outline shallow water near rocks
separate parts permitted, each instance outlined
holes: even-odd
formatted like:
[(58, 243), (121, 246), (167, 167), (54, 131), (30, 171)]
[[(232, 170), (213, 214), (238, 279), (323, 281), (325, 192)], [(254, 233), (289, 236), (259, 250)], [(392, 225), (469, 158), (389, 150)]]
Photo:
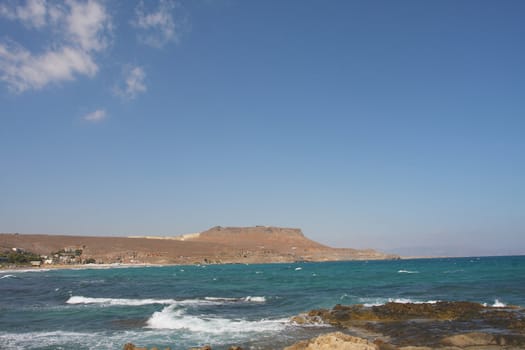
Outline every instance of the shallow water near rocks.
[(214, 349), (224, 349), (233, 344), (255, 349), (272, 349), (281, 347), (328, 330), (317, 327), (301, 327), (290, 322), (291, 316), (316, 308), (330, 308), (337, 304), (357, 304), (378, 305), (389, 301), (410, 302), (432, 302), (440, 300), (462, 300), (499, 306), (511, 304), (525, 307), (525, 257), (496, 257), (386, 261), (247, 265), (220, 265), (149, 267), (22, 272), (12, 271), (0, 272), (0, 349), (121, 349), (125, 343), (132, 342), (140, 346), (170, 347), (174, 349), (186, 349), (192, 346), (211, 344)]

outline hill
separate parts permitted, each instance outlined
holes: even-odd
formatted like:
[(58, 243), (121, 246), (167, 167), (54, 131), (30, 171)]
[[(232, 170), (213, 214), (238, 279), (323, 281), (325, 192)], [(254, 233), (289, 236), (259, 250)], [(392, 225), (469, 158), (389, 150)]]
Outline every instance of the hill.
[(81, 251), (81, 260), (92, 259), (104, 263), (143, 263), (166, 264), (218, 263), (263, 263), (305, 261), (327, 261), (387, 259), (399, 258), (394, 255), (383, 254), (374, 250), (359, 250), (347, 248), (332, 248), (306, 238), (300, 229), (262, 226), (250, 227), (226, 227), (216, 226), (204, 232), (173, 237), (106, 237), (84, 236), (0, 234), (0, 250), (19, 248), (43, 255), (60, 252)]

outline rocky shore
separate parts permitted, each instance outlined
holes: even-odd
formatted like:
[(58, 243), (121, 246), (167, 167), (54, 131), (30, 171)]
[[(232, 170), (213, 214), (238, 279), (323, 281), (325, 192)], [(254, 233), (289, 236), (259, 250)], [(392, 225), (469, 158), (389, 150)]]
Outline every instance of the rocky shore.
[[(284, 348), (285, 350), (435, 350), (506, 350), (525, 349), (525, 310), (519, 307), (492, 307), (470, 302), (402, 303), (391, 303), (375, 306), (353, 305), (337, 305), (331, 309), (318, 309), (293, 317), (291, 321), (299, 326), (309, 327), (319, 325), (329, 325), (338, 329), (308, 340), (303, 340)], [(129, 343), (124, 346), (124, 350), (148, 350)], [(190, 350), (212, 350), (210, 345)], [(231, 346), (228, 350), (243, 350), (238, 346)]]
[[(525, 349), (525, 311), (518, 307), (491, 307), (471, 302), (442, 302), (417, 304), (413, 303), (390, 303), (377, 306), (352, 305), (348, 306), (338, 305), (331, 309), (319, 309), (294, 317), (292, 321), (300, 325), (328, 324), (354, 334), (365, 334), (369, 343), (349, 346), (355, 340), (347, 340), (343, 337), (332, 334), (328, 339), (338, 338), (343, 345), (329, 348), (340, 349), (376, 349), (380, 350), (439, 349)], [(324, 347), (315, 347), (311, 343), (291, 346), (286, 350), (313, 349), (324, 349)]]

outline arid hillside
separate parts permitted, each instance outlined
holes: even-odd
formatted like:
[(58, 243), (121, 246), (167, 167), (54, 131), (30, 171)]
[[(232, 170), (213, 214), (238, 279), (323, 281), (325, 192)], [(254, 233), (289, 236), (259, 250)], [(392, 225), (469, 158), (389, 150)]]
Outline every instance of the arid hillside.
[(216, 263), (257, 263), (311, 261), (363, 260), (374, 259), (392, 259), (398, 257), (370, 250), (341, 249), (324, 246), (305, 237), (300, 229), (261, 226), (253, 227), (223, 227), (217, 226), (201, 233), (172, 237), (111, 237), (13, 234), (0, 234), (0, 249), (5, 250), (15, 248), (19, 248), (43, 255), (49, 255), (62, 251), (81, 251), (81, 260), (93, 259), (101, 263), (146, 263), (169, 264)]

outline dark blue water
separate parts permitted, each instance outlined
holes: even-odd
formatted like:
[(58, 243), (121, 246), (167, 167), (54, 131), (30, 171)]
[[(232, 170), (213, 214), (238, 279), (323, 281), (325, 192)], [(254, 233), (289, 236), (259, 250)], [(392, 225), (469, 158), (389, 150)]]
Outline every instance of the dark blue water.
[(391, 300), (403, 302), (426, 302), (440, 300), (464, 300), (495, 305), (511, 304), (525, 307), (525, 256), (515, 257), (495, 257), (356, 262), (244, 265), (181, 266), (16, 272), (10, 271), (0, 272), (0, 349), (120, 349), (127, 341), (142, 346), (171, 347), (178, 350), (209, 343), (217, 350), (232, 344), (240, 344), (257, 349), (268, 349), (306, 337), (316, 329), (305, 329), (290, 323), (289, 317), (314, 308), (329, 308), (337, 304), (380, 304)]

